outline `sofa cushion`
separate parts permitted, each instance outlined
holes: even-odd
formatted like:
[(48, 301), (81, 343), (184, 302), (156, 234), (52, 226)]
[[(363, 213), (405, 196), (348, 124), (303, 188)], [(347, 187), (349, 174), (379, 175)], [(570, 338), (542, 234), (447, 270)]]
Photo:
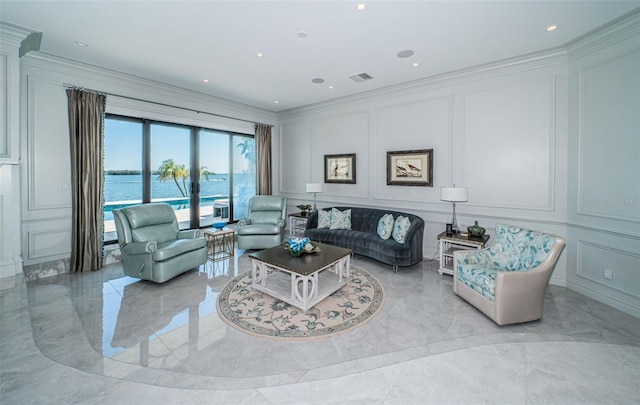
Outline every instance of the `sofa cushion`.
[(538, 266), (546, 258), (555, 242), (555, 236), (511, 226), (499, 224), (496, 227), (496, 236), (495, 241), (488, 250), (493, 267), (509, 271), (518, 271), (527, 270)]
[(404, 243), (406, 235), (411, 226), (411, 223), (408, 217), (405, 217), (401, 215), (396, 218), (395, 222), (393, 227), (392, 236), (395, 241), (399, 243)]
[(335, 208), (333, 208), (331, 212), (331, 221), (329, 229), (336, 230), (342, 229), (349, 230), (351, 229), (351, 208), (344, 211), (341, 211)]
[(181, 239), (157, 244), (157, 250), (152, 255), (152, 259), (155, 261), (163, 261), (193, 250), (200, 249), (206, 246), (206, 242), (205, 238), (198, 238), (194, 239)]
[(385, 240), (390, 238), (392, 233), (394, 222), (394, 218), (392, 214), (385, 214), (378, 222), (377, 233), (380, 238)]
[(276, 224), (253, 224), (250, 226), (238, 227), (237, 232), (238, 235), (262, 235), (279, 234), (281, 230), (280, 226)]
[(331, 221), (331, 211), (319, 210), (318, 213), (318, 224), (317, 228), (320, 229), (327, 229), (330, 227)]
[(492, 301), (495, 299), (495, 282), (498, 270), (493, 268), (487, 267), (477, 264), (462, 264), (458, 263), (457, 270), (457, 279), (475, 291)]

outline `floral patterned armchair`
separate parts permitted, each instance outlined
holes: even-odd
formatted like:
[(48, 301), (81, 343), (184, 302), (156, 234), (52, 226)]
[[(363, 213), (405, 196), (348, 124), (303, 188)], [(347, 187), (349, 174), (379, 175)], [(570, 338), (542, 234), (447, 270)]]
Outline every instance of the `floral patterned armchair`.
[(506, 225), (498, 224), (496, 228), (496, 237), (494, 243), (486, 249), (470, 251), (459, 251), (454, 253), (454, 292), (474, 306), (500, 325), (532, 321), (542, 318), (544, 297), (547, 285), (556, 262), (565, 244), (565, 239), (557, 236)]

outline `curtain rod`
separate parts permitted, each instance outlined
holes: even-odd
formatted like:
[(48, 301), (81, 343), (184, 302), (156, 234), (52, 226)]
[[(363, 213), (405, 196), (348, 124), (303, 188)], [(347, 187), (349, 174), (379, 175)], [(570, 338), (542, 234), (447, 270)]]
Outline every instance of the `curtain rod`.
[(167, 107), (180, 109), (197, 113), (198, 114), (203, 114), (246, 122), (256, 124), (265, 125), (273, 128), (273, 125), (260, 123), (248, 120), (224, 115), (201, 111), (189, 108), (178, 106), (168, 104), (159, 102), (151, 101), (133, 97), (121, 95), (113, 93), (90, 89), (80, 86), (64, 83), (62, 87), (68, 88), (75, 89), (83, 91), (87, 91), (94, 92), (108, 96), (119, 97), (132, 100), (137, 101), (154, 104)]

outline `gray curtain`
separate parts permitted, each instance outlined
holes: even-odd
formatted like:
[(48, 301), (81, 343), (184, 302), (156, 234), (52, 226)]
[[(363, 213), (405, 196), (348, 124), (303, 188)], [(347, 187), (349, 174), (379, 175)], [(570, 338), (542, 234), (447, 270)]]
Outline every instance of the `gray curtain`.
[(67, 89), (71, 160), (72, 200), (72, 225), (71, 272), (93, 271), (102, 269), (103, 224), (103, 185), (104, 181), (103, 158), (104, 151), (103, 147), (104, 119), (106, 96), (102, 94), (85, 91), (81, 89)]
[(256, 130), (255, 137), (256, 141), (257, 157), (258, 195), (272, 195), (272, 158), (271, 135), (271, 126), (263, 124), (256, 124)]

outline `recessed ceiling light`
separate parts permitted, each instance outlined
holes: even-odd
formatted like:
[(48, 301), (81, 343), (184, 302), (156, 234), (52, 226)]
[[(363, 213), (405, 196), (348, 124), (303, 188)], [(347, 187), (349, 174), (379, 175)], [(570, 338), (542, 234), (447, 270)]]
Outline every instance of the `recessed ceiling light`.
[(551, 25), (546, 28), (547, 33), (548, 32), (551, 32), (557, 30), (559, 27), (556, 25)]
[(409, 50), (404, 50), (397, 53), (397, 57), (402, 58), (407, 58), (413, 56), (414, 52), (415, 51)]
[(279, 102), (280, 101), (276, 100), (275, 99), (274, 104), (278, 104)]
[(88, 47), (88, 44), (85, 43), (80, 41), (76, 41), (76, 44), (81, 47)]
[(367, 6), (365, 3), (358, 3), (356, 6), (356, 10), (358, 11), (362, 11), (366, 10)]
[(264, 57), (264, 54), (260, 52), (259, 52), (255, 55), (260, 58)]
[(421, 65), (418, 63), (414, 63), (413, 62), (412, 67), (418, 67)]
[(334, 89), (334, 86), (331, 85), (327, 87), (330, 89)]
[(316, 78), (312, 79), (312, 82), (316, 84), (319, 84), (324, 83), (324, 79), (320, 78)]
[(308, 37), (308, 33), (304, 31), (300, 31), (297, 33), (297, 37), (301, 38), (305, 38)]
[(204, 79), (202, 80), (204, 83), (208, 83), (210, 81), (208, 79)]

